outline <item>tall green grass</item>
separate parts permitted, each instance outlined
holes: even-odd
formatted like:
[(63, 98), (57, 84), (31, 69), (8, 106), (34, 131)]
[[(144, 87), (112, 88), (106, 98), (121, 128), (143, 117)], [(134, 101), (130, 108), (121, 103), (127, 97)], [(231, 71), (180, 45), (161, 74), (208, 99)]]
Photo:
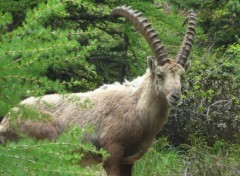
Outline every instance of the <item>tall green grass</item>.
[(177, 148), (174, 147), (168, 144), (166, 138), (162, 138), (155, 142), (154, 144), (144, 156), (143, 158), (136, 162), (133, 172), (135, 176), (240, 176), (240, 143), (236, 144), (230, 144), (222, 140), (217, 141), (213, 146), (208, 146), (204, 139), (200, 138), (191, 137), (189, 145), (185, 144)]
[(138, 161), (134, 167), (134, 176), (176, 176), (183, 175), (184, 171), (184, 167), (185, 165), (181, 160), (181, 155), (175, 151), (161, 152), (157, 152), (154, 148), (150, 148), (149, 152), (140, 160)]
[(133, 172), (135, 176), (176, 176), (183, 175), (185, 167), (185, 163), (182, 160), (182, 155), (179, 150), (169, 145), (167, 139), (165, 138), (161, 138), (154, 142), (154, 144), (144, 156), (143, 158), (136, 162)]

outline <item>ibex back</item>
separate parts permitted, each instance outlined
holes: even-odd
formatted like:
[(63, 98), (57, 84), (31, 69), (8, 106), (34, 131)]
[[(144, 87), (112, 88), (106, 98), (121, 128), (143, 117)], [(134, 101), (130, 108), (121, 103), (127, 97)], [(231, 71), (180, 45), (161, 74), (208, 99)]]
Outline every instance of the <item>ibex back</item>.
[[(19, 120), (19, 127), (23, 133), (38, 139), (51, 139), (56, 138), (63, 133), (65, 129), (71, 125), (76, 125), (82, 128), (90, 125), (94, 126), (95, 130), (93, 134), (87, 136), (87, 140), (92, 142), (98, 148), (102, 148), (106, 150), (110, 153), (110, 157), (103, 161), (104, 168), (108, 176), (131, 176), (132, 167), (136, 160), (142, 157), (152, 143), (152, 141), (163, 125), (168, 117), (171, 107), (177, 106), (181, 101), (181, 84), (180, 80), (185, 72), (185, 68), (188, 56), (192, 47), (196, 24), (196, 14), (191, 10), (188, 17), (188, 27), (183, 42), (175, 59), (168, 58), (161, 43), (156, 33), (151, 27), (146, 18), (142, 17), (142, 14), (128, 7), (122, 6), (114, 9), (111, 15), (114, 17), (122, 16), (131, 21), (141, 34), (145, 37), (153, 52), (155, 60), (148, 58), (148, 68), (145, 74), (131, 82), (127, 82), (123, 84), (105, 85), (94, 91), (85, 93), (68, 94), (67, 96), (71, 98), (78, 98), (82, 101), (88, 99), (93, 103), (93, 107), (82, 108), (71, 101), (58, 94), (48, 95), (36, 98), (32, 97), (21, 102), (22, 106), (33, 107), (50, 116), (50, 120), (46, 122), (36, 122), (29, 120), (25, 121)], [(0, 140), (4, 143), (9, 139), (19, 140), (15, 129), (11, 127), (6, 116), (0, 125)]]

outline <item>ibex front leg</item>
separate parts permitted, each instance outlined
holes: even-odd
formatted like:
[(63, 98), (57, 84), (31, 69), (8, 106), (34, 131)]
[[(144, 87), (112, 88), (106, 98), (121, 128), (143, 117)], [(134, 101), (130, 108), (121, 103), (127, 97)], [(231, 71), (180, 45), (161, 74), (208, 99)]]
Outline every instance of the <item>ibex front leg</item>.
[(104, 149), (109, 152), (110, 156), (104, 161), (103, 166), (107, 174), (107, 176), (121, 176), (121, 163), (123, 156), (123, 147), (121, 145), (117, 144), (108, 144), (110, 145), (105, 145)]
[(133, 164), (123, 164), (125, 165), (121, 165), (121, 170), (120, 173), (121, 171), (121, 176), (131, 176), (132, 174), (132, 172)]

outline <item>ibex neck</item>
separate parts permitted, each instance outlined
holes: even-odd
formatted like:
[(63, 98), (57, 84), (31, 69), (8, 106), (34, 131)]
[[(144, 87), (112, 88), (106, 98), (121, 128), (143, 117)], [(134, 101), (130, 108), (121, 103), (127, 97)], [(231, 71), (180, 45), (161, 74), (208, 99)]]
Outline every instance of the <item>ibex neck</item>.
[(156, 86), (151, 74), (148, 70), (144, 76), (143, 74), (143, 79), (141, 84), (136, 92), (135, 92), (139, 98), (137, 104), (137, 110), (140, 114), (141, 119), (146, 123), (147, 121), (151, 128), (155, 128), (154, 132), (156, 132), (161, 128), (168, 116), (170, 110), (170, 106), (169, 106), (165, 97), (157, 90), (157, 86)]

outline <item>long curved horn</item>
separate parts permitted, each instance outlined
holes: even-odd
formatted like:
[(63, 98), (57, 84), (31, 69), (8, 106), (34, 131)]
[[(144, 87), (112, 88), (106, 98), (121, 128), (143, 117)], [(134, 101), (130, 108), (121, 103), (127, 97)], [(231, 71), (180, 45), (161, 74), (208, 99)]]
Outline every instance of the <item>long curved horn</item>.
[(183, 66), (184, 66), (187, 61), (188, 55), (189, 57), (190, 52), (194, 39), (196, 24), (196, 16), (195, 12), (191, 10), (189, 13), (188, 17), (183, 24), (184, 25), (188, 20), (188, 25), (183, 41), (181, 46), (176, 57), (176, 61)]
[(158, 37), (157, 33), (153, 30), (150, 23), (149, 24), (147, 18), (143, 17), (141, 12), (139, 12), (136, 10), (131, 9), (131, 8), (129, 5), (128, 7), (124, 6), (119, 6), (121, 7), (117, 7), (111, 11), (111, 16), (118, 17), (122, 16), (126, 18), (128, 20), (133, 23), (133, 24), (145, 38), (149, 44), (154, 54), (158, 64), (160, 65), (164, 65), (167, 62), (169, 62), (169, 60), (166, 53), (164, 51), (164, 47), (161, 43), (161, 42), (158, 38)]

